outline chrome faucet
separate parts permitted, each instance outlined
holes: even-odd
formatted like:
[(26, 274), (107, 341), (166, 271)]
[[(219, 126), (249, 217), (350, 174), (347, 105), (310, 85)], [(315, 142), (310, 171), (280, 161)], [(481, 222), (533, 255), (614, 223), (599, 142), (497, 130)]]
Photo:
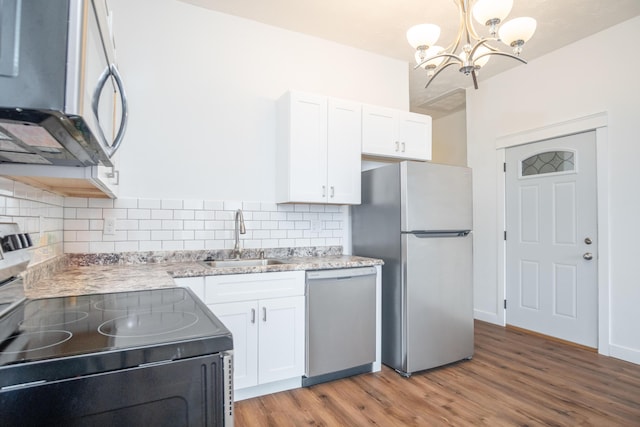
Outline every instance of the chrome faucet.
[(240, 258), (241, 254), (240, 244), (239, 239), (239, 234), (246, 234), (246, 230), (242, 210), (238, 208), (235, 213), (235, 243), (234, 248), (231, 254), (231, 258)]

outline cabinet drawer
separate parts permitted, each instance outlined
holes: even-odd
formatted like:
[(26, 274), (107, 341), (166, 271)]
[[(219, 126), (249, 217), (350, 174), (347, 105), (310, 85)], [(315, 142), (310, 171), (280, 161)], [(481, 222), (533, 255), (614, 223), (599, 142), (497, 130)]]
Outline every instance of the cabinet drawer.
[(205, 295), (204, 303), (211, 304), (261, 299), (266, 298), (275, 298), (293, 296), (304, 295), (304, 291), (305, 271), (293, 271), (291, 272), (282, 272), (209, 276), (206, 277), (204, 293)]

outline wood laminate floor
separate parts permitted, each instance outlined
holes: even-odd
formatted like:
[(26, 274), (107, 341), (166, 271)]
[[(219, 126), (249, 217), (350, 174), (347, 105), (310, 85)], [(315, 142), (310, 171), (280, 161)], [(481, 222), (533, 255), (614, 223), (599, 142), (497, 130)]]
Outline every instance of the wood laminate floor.
[(640, 366), (526, 333), (476, 321), (475, 328), (475, 353), (473, 359), (416, 374), (406, 379), (385, 366), (381, 372), (362, 375), (301, 389), (264, 396), (239, 402), (235, 406), (235, 427), (290, 426), (474, 426), (640, 426)]

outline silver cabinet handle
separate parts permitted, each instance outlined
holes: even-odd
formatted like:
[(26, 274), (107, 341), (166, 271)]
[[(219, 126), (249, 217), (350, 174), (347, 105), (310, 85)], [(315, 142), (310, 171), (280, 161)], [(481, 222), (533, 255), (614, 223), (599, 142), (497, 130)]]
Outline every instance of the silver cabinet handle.
[(330, 189), (330, 197), (333, 198), (334, 198), (335, 195), (335, 191), (334, 186), (331, 186)]
[(100, 123), (98, 109), (102, 91), (109, 77), (113, 76), (118, 87), (121, 99), (122, 107), (120, 126), (116, 135), (112, 143), (108, 141), (100, 125), (97, 130), (102, 138), (102, 143), (110, 159), (119, 148), (122, 141), (127, 124), (128, 118), (128, 104), (122, 80), (115, 64), (109, 64), (105, 69), (100, 77), (92, 98), (92, 109), (99, 125)]
[(593, 254), (589, 252), (588, 252), (584, 254), (583, 253), (583, 258), (586, 260), (592, 260), (593, 258)]
[(263, 322), (266, 322), (267, 320), (267, 311), (266, 307), (263, 307)]
[(251, 310), (251, 323), (254, 324), (255, 324), (256, 318), (256, 311), (253, 307)]
[(323, 198), (326, 197), (326, 186), (323, 185), (322, 188), (322, 196)]
[(396, 145), (395, 151), (398, 152), (400, 148), (399, 145), (400, 145), (399, 141), (395, 141), (395, 147)]
[(401, 150), (404, 154), (405, 150), (405, 142), (402, 142), (402, 150)]

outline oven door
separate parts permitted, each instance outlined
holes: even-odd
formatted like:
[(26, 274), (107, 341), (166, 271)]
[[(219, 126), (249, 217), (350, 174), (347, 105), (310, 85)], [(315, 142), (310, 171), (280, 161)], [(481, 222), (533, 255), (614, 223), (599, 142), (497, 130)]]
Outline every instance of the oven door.
[(43, 383), (35, 383), (6, 387), (0, 390), (0, 401), (2, 425), (13, 426), (34, 425), (95, 426), (172, 426), (233, 426), (233, 407), (232, 396), (228, 393), (231, 389), (230, 354), (216, 354), (164, 363), (146, 365), (123, 370)]

